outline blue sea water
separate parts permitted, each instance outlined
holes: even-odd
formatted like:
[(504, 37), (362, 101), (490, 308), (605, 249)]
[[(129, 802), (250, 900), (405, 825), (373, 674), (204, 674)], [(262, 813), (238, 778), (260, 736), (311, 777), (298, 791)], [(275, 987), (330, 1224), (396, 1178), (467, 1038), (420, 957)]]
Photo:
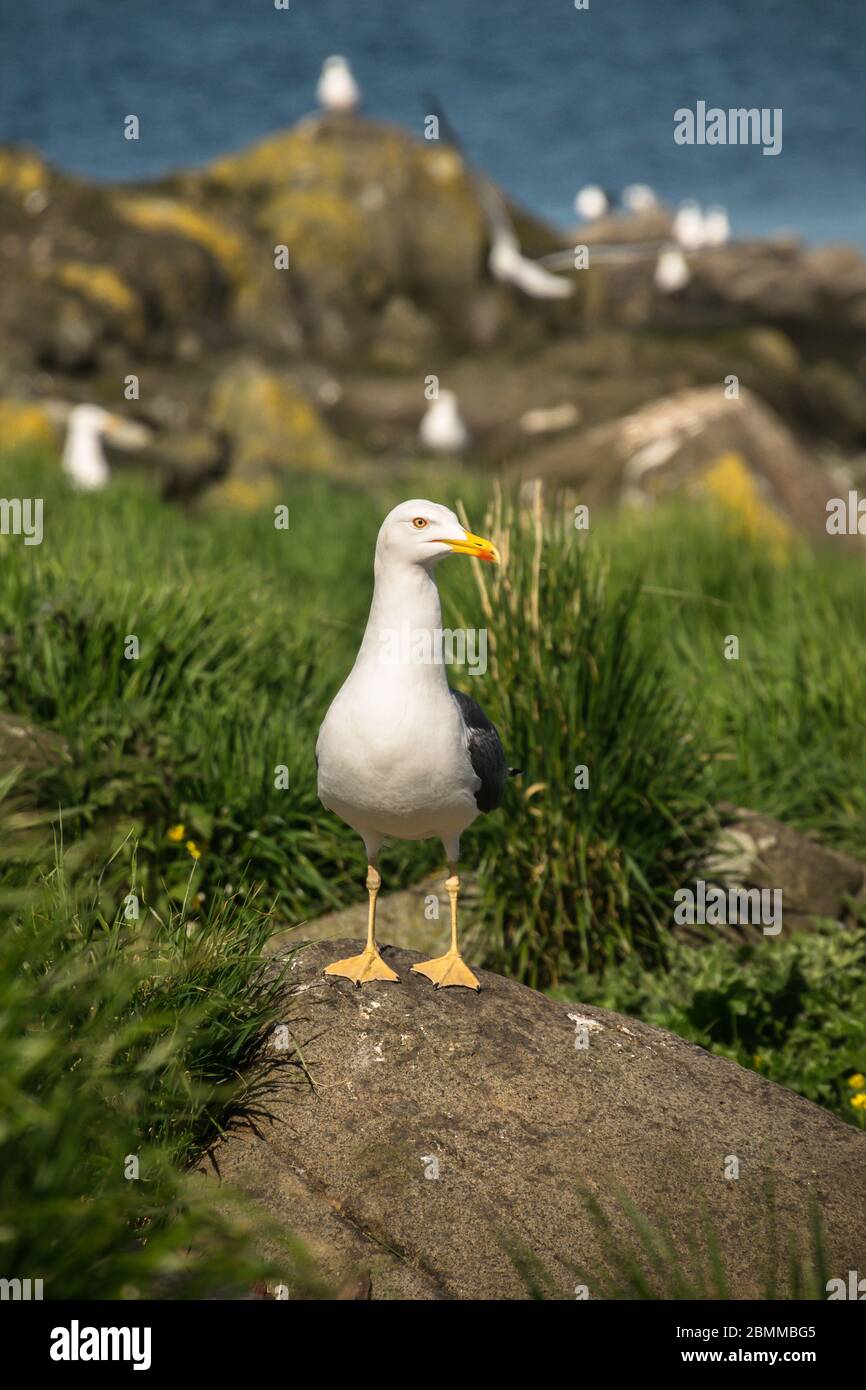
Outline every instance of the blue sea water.
[[(738, 235), (790, 228), (812, 241), (849, 240), (866, 246), (866, 198), (864, 125), (866, 6), (862, 0), (593, 0), (581, 11), (572, 0), (289, 0), (289, 10), (277, 9), (274, 0), (0, 0), (0, 139), (32, 143), (60, 167), (104, 179), (137, 179), (205, 161), (294, 121), (312, 108), (315, 83), (323, 58), (334, 51), (347, 55), (364, 90), (366, 112), (421, 131), (431, 92), (440, 99), (472, 157), (523, 203), (558, 223), (571, 222), (574, 192), (587, 181), (615, 189), (633, 181), (648, 182), (671, 203), (687, 197), (727, 206)], [(700, 100), (711, 106), (782, 108), (783, 150), (777, 157), (765, 157), (758, 146), (679, 146), (673, 141), (674, 110)], [(123, 117), (132, 112), (141, 118), (141, 139), (123, 139)]]

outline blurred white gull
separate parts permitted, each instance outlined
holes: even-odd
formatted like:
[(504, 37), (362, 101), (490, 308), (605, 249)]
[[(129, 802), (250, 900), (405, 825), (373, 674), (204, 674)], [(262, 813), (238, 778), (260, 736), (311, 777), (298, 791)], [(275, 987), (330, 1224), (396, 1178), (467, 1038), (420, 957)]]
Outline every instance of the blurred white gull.
[(110, 471), (102, 440), (107, 437), (120, 448), (133, 449), (143, 447), (150, 439), (150, 432), (142, 426), (115, 415), (96, 405), (82, 404), (72, 407), (69, 413), (67, 432), (62, 459), (62, 469), (76, 489), (83, 491), (97, 491), (105, 488), (110, 479)]
[(578, 191), (574, 203), (576, 213), (583, 219), (589, 221), (597, 220), (609, 210), (610, 204), (610, 199), (603, 189), (597, 185), (591, 184), (585, 186)]
[(657, 260), (654, 272), (654, 283), (657, 289), (664, 293), (674, 293), (685, 287), (689, 283), (691, 276), (686, 258), (681, 248), (675, 244), (669, 244), (662, 247)]
[(486, 178), (479, 176), (475, 181), (482, 207), (486, 214), (491, 244), (488, 260), (488, 268), (495, 279), (515, 287), (533, 299), (564, 299), (572, 296), (576, 290), (573, 281), (553, 273), (542, 264), (523, 255), (510, 217), (503, 199), (496, 188)]
[(460, 414), (458, 399), (454, 391), (441, 389), (437, 398), (430, 403), (419, 425), (419, 439), (423, 446), (431, 452), (442, 454), (459, 454), (465, 450), (469, 441), (468, 430)]
[[(522, 253), (512, 220), (503, 197), (488, 176), (473, 168), (466, 158), (461, 143), (440, 102), (434, 97), (428, 97), (428, 109), (437, 113), (442, 134), (464, 160), (466, 172), (474, 187), (487, 223), (490, 245), (487, 268), (496, 280), (513, 286), (533, 299), (564, 299), (572, 296), (576, 290), (573, 282), (549, 271), (541, 260), (530, 259)], [(572, 252), (569, 268), (574, 269)]]
[(635, 183), (627, 186), (623, 191), (621, 198), (622, 206), (631, 214), (638, 215), (654, 210), (659, 206), (658, 200), (652, 188), (645, 184)]
[(725, 209), (719, 205), (708, 208), (704, 218), (704, 245), (710, 247), (716, 247), (724, 245), (730, 240), (731, 232), (730, 220)]
[(705, 245), (705, 225), (704, 218), (698, 203), (692, 200), (685, 200), (679, 207), (674, 218), (673, 231), (675, 239), (685, 251), (694, 251), (702, 249)]
[(325, 60), (316, 90), (317, 101), (323, 110), (334, 113), (351, 113), (357, 109), (360, 103), (360, 91), (346, 59), (340, 55), (332, 55)]

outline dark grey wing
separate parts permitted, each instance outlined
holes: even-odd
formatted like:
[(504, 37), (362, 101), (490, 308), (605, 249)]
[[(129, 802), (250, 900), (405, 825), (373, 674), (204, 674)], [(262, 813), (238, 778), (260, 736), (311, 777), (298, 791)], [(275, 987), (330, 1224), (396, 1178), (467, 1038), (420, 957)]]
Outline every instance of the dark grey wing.
[(457, 704), (467, 731), (469, 756), (474, 771), (482, 783), (476, 793), (476, 803), (481, 813), (496, 809), (502, 801), (508, 774), (507, 763), (497, 729), (474, 699), (463, 692), (451, 689), (451, 693)]

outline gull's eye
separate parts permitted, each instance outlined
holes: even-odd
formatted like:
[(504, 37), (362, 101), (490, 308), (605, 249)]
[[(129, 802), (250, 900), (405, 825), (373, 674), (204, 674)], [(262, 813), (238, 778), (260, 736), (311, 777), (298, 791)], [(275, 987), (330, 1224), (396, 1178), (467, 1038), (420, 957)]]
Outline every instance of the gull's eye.
[(426, 527), (429, 523), (424, 517), (415, 517), (412, 521), (412, 526), (419, 530)]

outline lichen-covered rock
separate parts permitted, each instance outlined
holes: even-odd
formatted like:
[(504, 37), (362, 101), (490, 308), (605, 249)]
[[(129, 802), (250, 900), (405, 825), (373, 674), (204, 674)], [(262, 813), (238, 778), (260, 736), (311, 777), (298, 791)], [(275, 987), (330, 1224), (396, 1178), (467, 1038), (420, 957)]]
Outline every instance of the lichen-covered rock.
[(56, 443), (57, 435), (56, 424), (49, 410), (38, 401), (0, 398), (0, 450), (52, 450)]
[(335, 476), (342, 472), (343, 461), (339, 445), (314, 405), (288, 377), (271, 371), (252, 361), (243, 361), (227, 369), (214, 385), (208, 413), (210, 426), (229, 440), (231, 462), (229, 474), (214, 490), (214, 500), (252, 509), (285, 502), (284, 480), (293, 473), (312, 472)]
[[(246, 206), (246, 218), (261, 241), (262, 256), (272, 257), (275, 246), (287, 247), (291, 269), (281, 273), (292, 286), (293, 300), (309, 348), (331, 357), (366, 348), (379, 337), (381, 305), (394, 297), (409, 302), (417, 314), (432, 317), (447, 340), (468, 345), (478, 331), (478, 298), (490, 291), (485, 265), (488, 232), (473, 183), (458, 152), (444, 145), (412, 138), (399, 128), (366, 120), (316, 117), (184, 178), (184, 190), (207, 205)], [(341, 319), (343, 338), (321, 334), (326, 312)], [(499, 327), (517, 318), (504, 310)]]

